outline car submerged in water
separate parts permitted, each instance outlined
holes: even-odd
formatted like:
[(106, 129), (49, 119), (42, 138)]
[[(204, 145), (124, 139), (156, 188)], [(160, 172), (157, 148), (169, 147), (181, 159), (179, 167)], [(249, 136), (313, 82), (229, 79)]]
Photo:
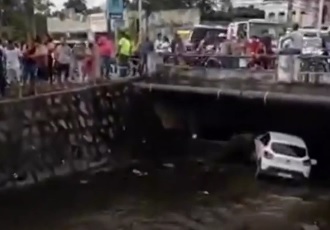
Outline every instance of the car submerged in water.
[(256, 176), (258, 178), (265, 175), (278, 177), (288, 179), (298, 180), (300, 181), (309, 179), (312, 166), (317, 164), (316, 160), (310, 158), (306, 144), (302, 138), (288, 134), (276, 132), (268, 132), (255, 138), (254, 142), (255, 148), (254, 156), (257, 163)]

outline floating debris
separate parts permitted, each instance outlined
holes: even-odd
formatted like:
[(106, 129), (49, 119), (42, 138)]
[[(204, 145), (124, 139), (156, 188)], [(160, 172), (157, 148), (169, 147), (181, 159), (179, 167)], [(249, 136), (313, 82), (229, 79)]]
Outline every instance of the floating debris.
[(132, 172), (133, 173), (138, 176), (146, 176), (149, 174), (146, 172), (142, 172), (136, 169), (133, 169)]
[(164, 163), (163, 166), (167, 168), (175, 168), (175, 165), (172, 163)]
[(87, 180), (82, 179), (81, 181), (80, 179), (80, 184), (88, 184), (90, 182)]
[(207, 191), (200, 191), (201, 194), (205, 195), (209, 195), (209, 192)]

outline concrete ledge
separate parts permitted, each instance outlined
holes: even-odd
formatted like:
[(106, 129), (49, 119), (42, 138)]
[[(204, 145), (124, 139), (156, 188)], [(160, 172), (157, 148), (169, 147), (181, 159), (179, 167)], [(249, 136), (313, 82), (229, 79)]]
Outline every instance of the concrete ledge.
[(261, 70), (239, 69), (226, 69), (198, 67), (185, 66), (181, 66), (169, 64), (161, 64), (157, 66), (157, 71), (161, 76), (176, 77), (180, 77), (201, 78), (209, 80), (217, 80), (229, 78), (244, 78), (263, 79), (269, 81), (274, 81), (276, 76), (275, 70)]
[(140, 82), (138, 83), (134, 83), (134, 86), (141, 89), (146, 90), (149, 92), (157, 91), (170, 92), (189, 93), (202, 95), (207, 96), (213, 96), (219, 99), (223, 96), (230, 97), (235, 97), (245, 99), (253, 99), (262, 100), (266, 104), (271, 102), (294, 103), (298, 103), (314, 105), (321, 105), (330, 106), (330, 97), (323, 95), (312, 95), (283, 92), (269, 91), (260, 90), (256, 89), (254, 90), (235, 88), (229, 88), (203, 87), (184, 85), (170, 85), (166, 84), (146, 83)]

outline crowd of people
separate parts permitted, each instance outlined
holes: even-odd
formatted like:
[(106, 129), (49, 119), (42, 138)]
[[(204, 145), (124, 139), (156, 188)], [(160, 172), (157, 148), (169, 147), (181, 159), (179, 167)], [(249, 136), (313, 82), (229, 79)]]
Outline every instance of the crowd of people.
[(59, 42), (54, 41), (48, 34), (42, 37), (38, 36), (32, 41), (24, 43), (20, 43), (10, 40), (4, 40), (0, 41), (0, 92), (3, 97), (6, 93), (6, 88), (12, 84), (29, 85), (34, 85), (38, 82), (44, 81), (53, 84), (63, 84), (67, 82), (72, 81), (81, 83), (94, 80), (98, 77), (110, 78), (112, 74), (116, 72), (119, 76), (123, 77), (127, 76), (129, 58), (132, 54), (132, 44), (125, 32), (123, 32), (119, 40), (117, 46), (111, 36), (101, 36), (95, 41), (82, 41), (73, 45), (68, 43), (64, 36)]
[[(150, 52), (161, 54), (174, 54), (176, 62), (185, 53), (192, 52), (201, 56), (211, 54), (216, 54), (221, 57), (221, 66), (230, 68), (234, 68), (238, 66), (237, 59), (231, 57), (246, 55), (251, 58), (246, 67), (253, 67), (258, 66), (267, 69), (272, 67), (272, 56), (274, 52), (272, 37), (265, 32), (259, 37), (253, 35), (250, 39), (236, 38), (228, 39), (226, 34), (221, 33), (217, 35), (206, 34), (206, 36), (195, 44), (191, 44), (185, 43), (179, 35), (175, 34), (171, 40), (166, 36), (159, 33), (154, 41), (146, 37), (138, 45), (134, 46), (133, 40), (122, 30), (117, 41), (111, 36), (101, 36), (92, 41), (83, 41), (73, 45), (68, 43), (64, 36), (59, 42), (56, 42), (48, 35), (40, 37), (38, 36), (32, 41), (24, 43), (19, 43), (10, 40), (0, 41), (0, 92), (3, 97), (5, 95), (7, 86), (13, 83), (35, 85), (35, 82), (46, 81), (52, 84), (62, 84), (69, 81), (73, 81), (81, 83), (95, 80), (98, 76), (109, 80), (114, 74), (124, 78), (130, 72), (134, 75), (137, 71), (141, 75), (147, 68), (147, 57)], [(303, 36), (299, 31), (299, 26), (294, 24), (292, 32), (287, 35), (284, 40), (284, 46), (290, 46), (297, 54), (300, 53), (303, 47)], [(136, 67), (132, 69), (132, 65)]]
[(310, 54), (306, 51), (310, 48), (315, 48), (315, 50), (322, 51), (322, 55), (328, 56), (328, 46), (324, 39), (319, 37), (314, 40), (321, 41), (314, 44), (309, 44), (300, 29), (298, 24), (293, 24), (290, 32), (283, 31), (278, 38), (268, 33), (267, 29), (262, 30), (258, 36), (254, 35), (247, 36), (242, 34), (241, 36), (228, 38), (226, 33), (206, 33), (205, 37), (192, 44), (183, 42), (179, 36), (175, 35), (171, 43), (166, 36), (162, 37), (160, 33), (154, 43), (155, 51), (159, 53), (170, 53), (171, 56), (174, 52), (176, 58), (179, 58), (182, 53), (181, 58), (185, 64), (191, 65), (206, 66), (229, 68), (240, 68), (244, 67), (248, 68), (275, 69), (276, 62), (275, 60), (277, 55), (282, 53), (291, 54)]

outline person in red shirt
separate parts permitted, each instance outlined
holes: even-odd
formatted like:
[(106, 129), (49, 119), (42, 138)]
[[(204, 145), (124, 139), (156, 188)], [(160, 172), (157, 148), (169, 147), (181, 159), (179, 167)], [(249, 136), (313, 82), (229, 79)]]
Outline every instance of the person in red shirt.
[(247, 49), (248, 56), (249, 55), (253, 55), (257, 54), (261, 46), (261, 43), (259, 39), (255, 36), (254, 36), (249, 40), (248, 40), (246, 45)]
[(246, 46), (247, 50), (247, 55), (252, 57), (251, 61), (247, 64), (249, 68), (253, 67), (257, 67), (261, 65), (261, 55), (264, 54), (265, 51), (263, 43), (260, 40), (260, 39), (255, 36), (254, 36), (247, 42)]

